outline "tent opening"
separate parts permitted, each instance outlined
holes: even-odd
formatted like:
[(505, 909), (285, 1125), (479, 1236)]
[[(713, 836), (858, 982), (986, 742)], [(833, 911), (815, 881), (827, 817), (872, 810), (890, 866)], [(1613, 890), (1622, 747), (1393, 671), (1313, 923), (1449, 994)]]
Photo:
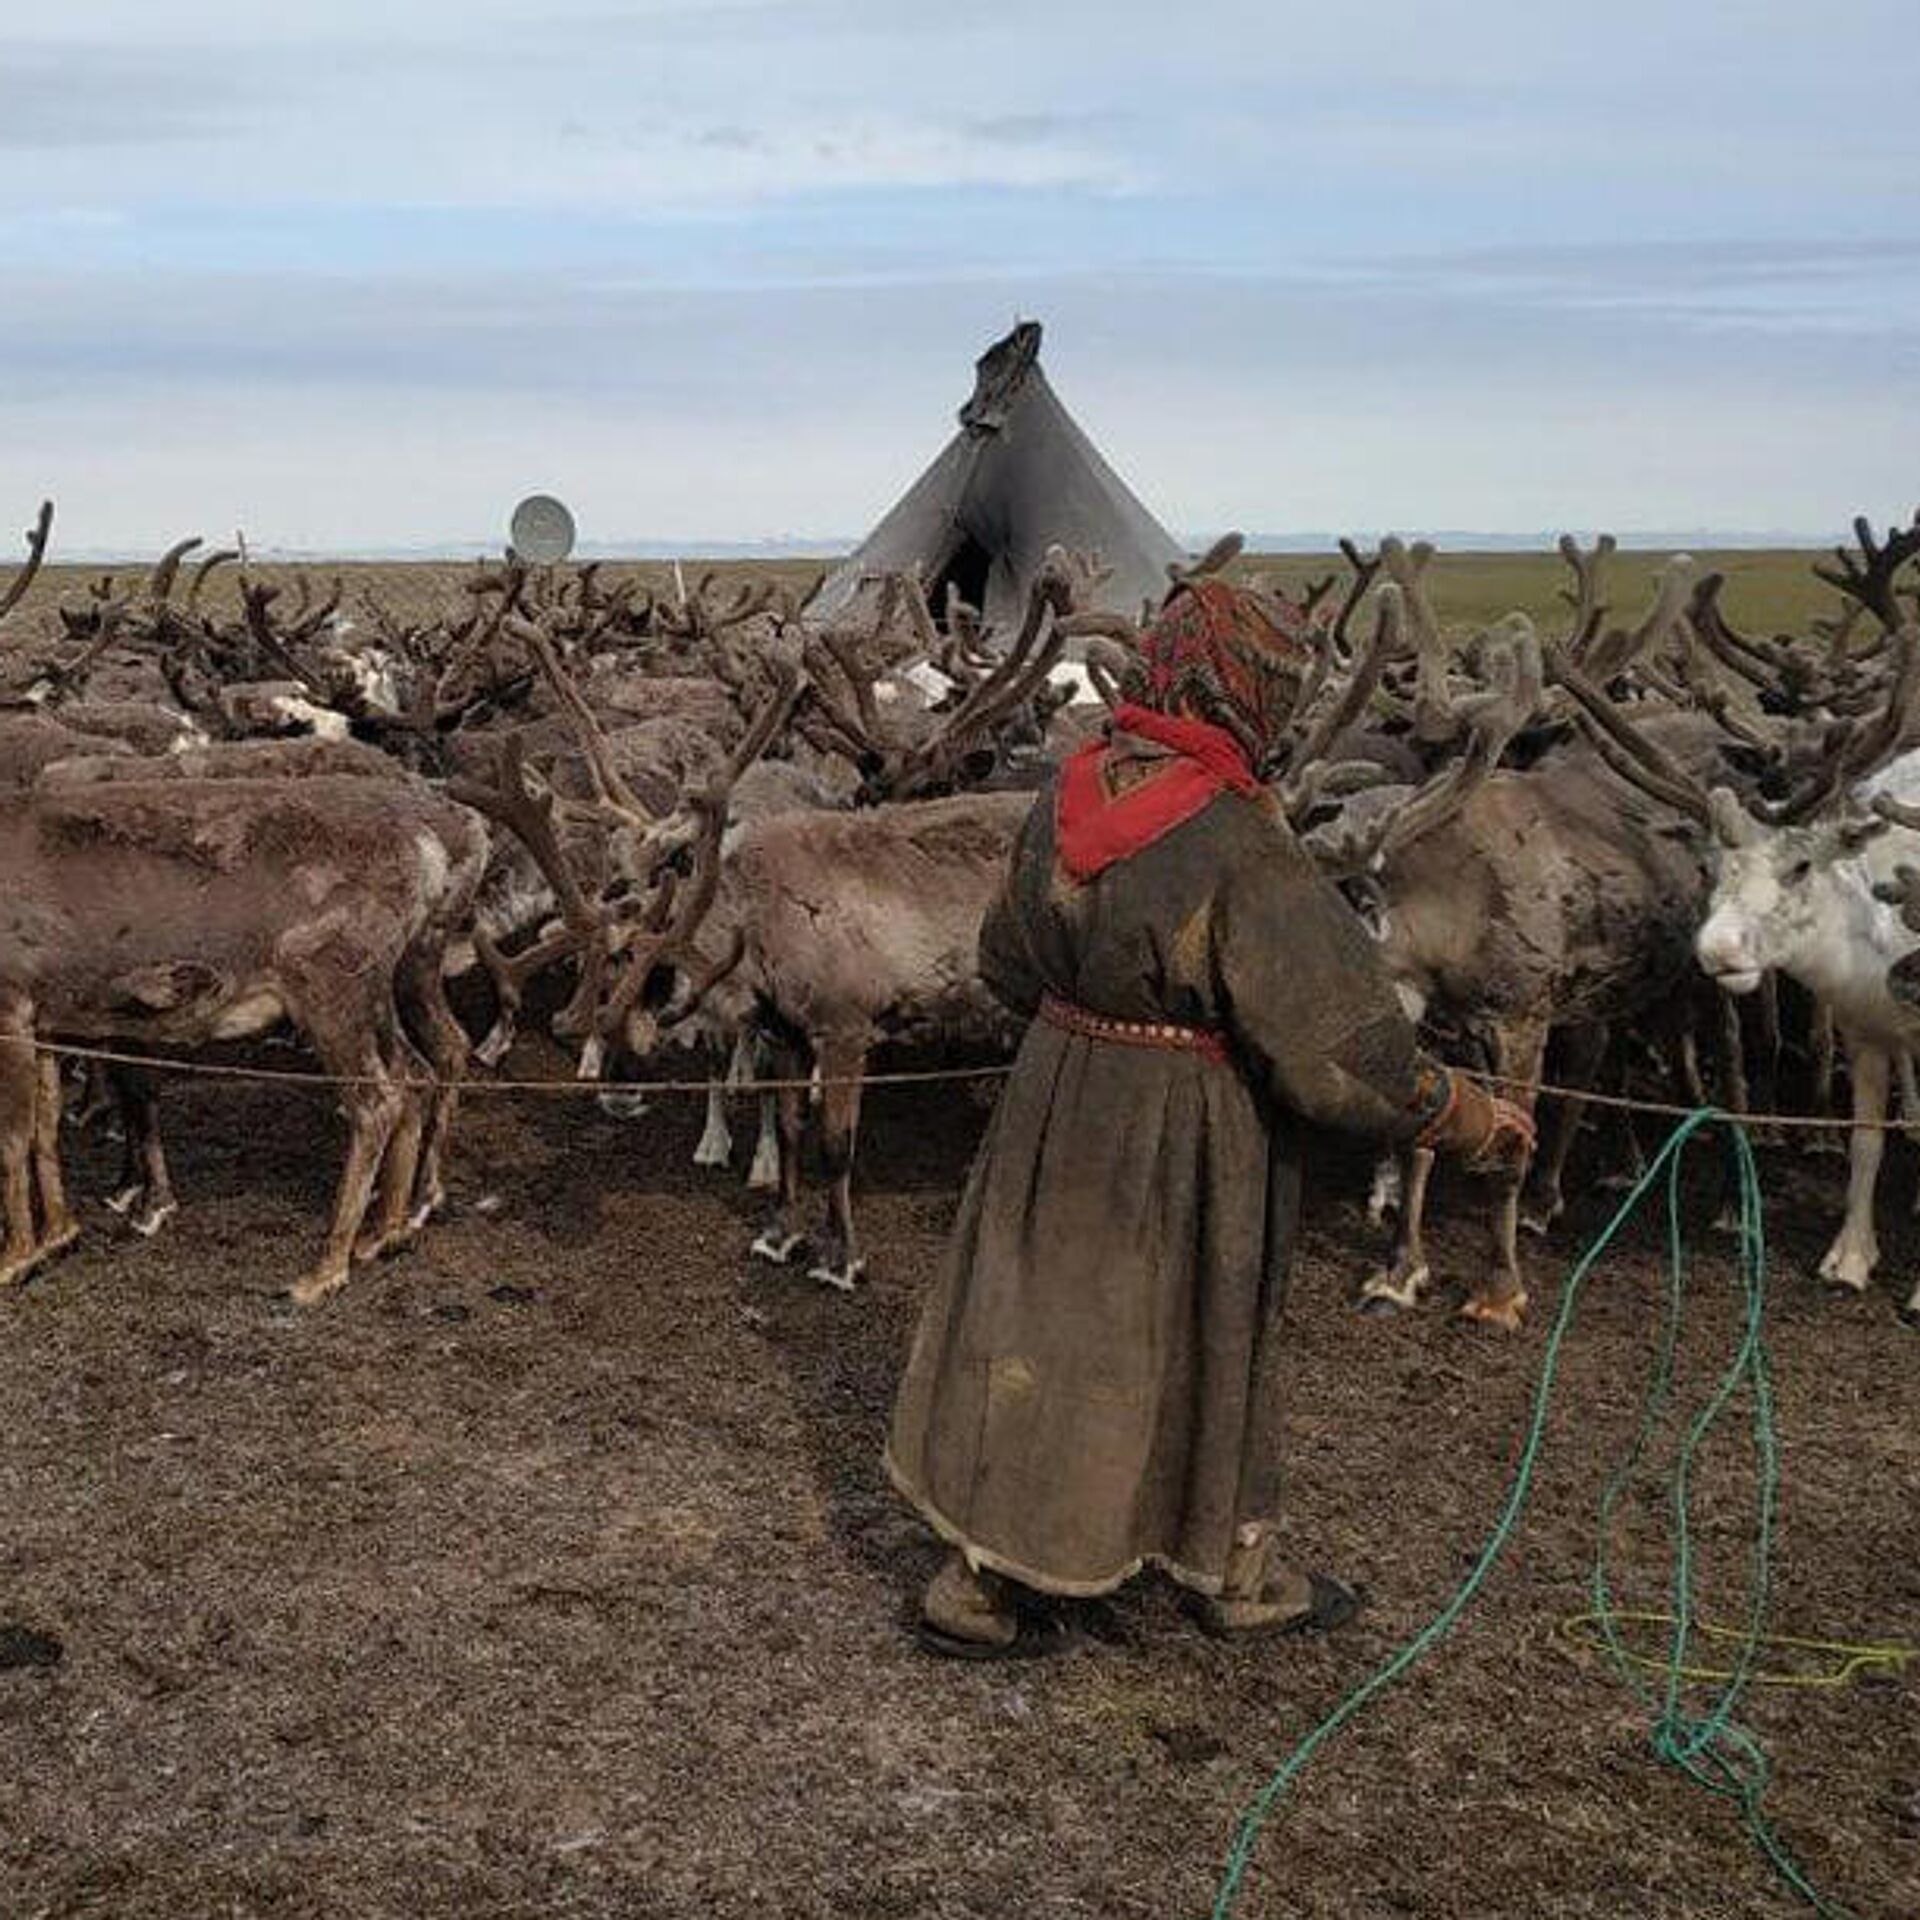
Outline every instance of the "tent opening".
[(992, 559), (988, 550), (969, 534), (965, 537), (931, 582), (929, 605), (937, 620), (944, 623), (949, 585), (954, 588), (963, 602), (976, 610), (984, 609)]

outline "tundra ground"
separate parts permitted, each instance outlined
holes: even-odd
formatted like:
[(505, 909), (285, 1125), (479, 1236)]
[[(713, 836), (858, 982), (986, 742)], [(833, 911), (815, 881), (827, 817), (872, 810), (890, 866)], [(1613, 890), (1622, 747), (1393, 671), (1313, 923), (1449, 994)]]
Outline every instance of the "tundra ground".
[[(1470, 631), (1518, 608), (1555, 631), (1566, 622), (1566, 609), (1559, 596), (1571, 576), (1553, 552), (1442, 552), (1434, 564), (1431, 593), (1437, 612), (1448, 630)], [(1728, 575), (1723, 607), (1734, 625), (1759, 631), (1805, 633), (1813, 616), (1831, 612), (1836, 597), (1809, 570), (1821, 554), (1795, 549), (1696, 551), (1702, 571), (1718, 568)], [(299, 567), (276, 561), (255, 568), (263, 578), (289, 582), (302, 571), (318, 586), (340, 576), (344, 611), (364, 621), (363, 596), (372, 595), (394, 620), (424, 622), (459, 610), (471, 563), (448, 561), (315, 562)], [(88, 582), (109, 570), (124, 589), (140, 577), (141, 568), (49, 565), (32, 585), (11, 630), (25, 636), (36, 612), (46, 613), (62, 599), (78, 604)], [(800, 596), (832, 562), (827, 559), (791, 558), (771, 561), (686, 561), (683, 574), (690, 586), (710, 564), (724, 580), (773, 578)], [(1661, 554), (1635, 551), (1620, 554), (1610, 565), (1608, 597), (1617, 619), (1630, 620), (1646, 604)], [(1251, 555), (1238, 564), (1238, 574), (1273, 578), (1291, 592), (1344, 567), (1338, 556)], [(639, 579), (658, 596), (674, 592), (673, 569), (656, 562), (609, 562), (601, 570), (607, 583)], [(209, 581), (209, 603), (237, 615), (233, 572), (225, 568)], [(0, 550), (0, 579), (11, 556)]]
[[(323, 1916), (328, 1920), (730, 1920), (730, 1916), (1200, 1916), (1239, 1810), (1296, 1738), (1443, 1603), (1501, 1503), (1566, 1262), (1611, 1204), (1582, 1179), (1574, 1222), (1536, 1266), (1536, 1321), (1515, 1340), (1466, 1330), (1436, 1305), (1395, 1323), (1359, 1318), (1349, 1300), (1375, 1242), (1359, 1210), (1365, 1167), (1338, 1152), (1319, 1158), (1290, 1311), (1293, 1548), (1371, 1588), (1370, 1613), (1328, 1642), (1222, 1646), (1198, 1634), (1167, 1587), (1146, 1581), (1094, 1621), (1106, 1638), (1053, 1663), (984, 1669), (930, 1662), (906, 1631), (934, 1547), (885, 1486), (878, 1457), (893, 1382), (983, 1117), (978, 1102), (903, 1088), (874, 1095), (861, 1181), (874, 1278), (848, 1299), (745, 1260), (752, 1213), (736, 1181), (688, 1167), (699, 1112), (686, 1100), (620, 1125), (579, 1100), (474, 1099), (455, 1139), (458, 1216), (312, 1314), (278, 1297), (319, 1231), (341, 1141), (324, 1099), (294, 1091), (194, 1085), (167, 1099), (184, 1212), (158, 1244), (130, 1242), (97, 1203), (112, 1170), (104, 1142), (73, 1156), (91, 1231), (67, 1259), (0, 1306), (0, 1618), (58, 1639), (58, 1664), (0, 1669), (0, 1911), (14, 1920)], [(1537, 1489), (1509, 1557), (1451, 1642), (1319, 1757), (1260, 1847), (1245, 1916), (1708, 1918), (1797, 1914), (1731, 1813), (1652, 1757), (1643, 1716), (1599, 1662), (1554, 1632), (1583, 1606), (1601, 1484), (1636, 1428), (1664, 1269), (1651, 1223), (1602, 1264), (1569, 1342)], [(1829, 1304), (1808, 1277), (1839, 1202), (1838, 1162), (1769, 1154), (1774, 1350), (1785, 1468), (1773, 1620), (1784, 1633), (1920, 1641), (1920, 1340), (1894, 1317), (1920, 1238), (1903, 1217), (1889, 1237), (1889, 1279), (1861, 1303)], [(1746, 1716), (1778, 1764), (1770, 1808), (1820, 1886), (1871, 1920), (1920, 1913), (1920, 1671), (1839, 1691), (1756, 1693)], [(1735, 1335), (1734, 1269), (1695, 1195), (1683, 1385), (1695, 1395)], [(1748, 1518), (1738, 1449), (1716, 1443), (1702, 1473), (1699, 1531), (1711, 1611), (1731, 1617)], [(1437, 1263), (1458, 1282), (1482, 1243), (1471, 1190), (1443, 1183)], [(1634, 1600), (1663, 1605), (1649, 1502), (1620, 1547)], [(560, 1062), (528, 1044), (515, 1065), (550, 1073)]]

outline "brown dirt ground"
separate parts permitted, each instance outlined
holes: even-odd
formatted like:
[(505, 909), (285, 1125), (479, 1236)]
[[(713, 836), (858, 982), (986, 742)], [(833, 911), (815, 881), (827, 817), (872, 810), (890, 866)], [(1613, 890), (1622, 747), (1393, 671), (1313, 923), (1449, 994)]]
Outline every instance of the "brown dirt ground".
[[(1360, 1625), (1323, 1643), (1215, 1644), (1152, 1582), (1122, 1597), (1099, 1642), (1052, 1664), (958, 1669), (920, 1656), (905, 1626), (934, 1549), (884, 1485), (877, 1458), (894, 1375), (981, 1121), (978, 1103), (901, 1089), (874, 1098), (862, 1179), (875, 1277), (853, 1300), (746, 1263), (750, 1206), (736, 1182), (690, 1169), (693, 1102), (621, 1126), (576, 1103), (475, 1100), (456, 1144), (461, 1213), (321, 1311), (298, 1315), (275, 1295), (314, 1243), (340, 1140), (317, 1095), (202, 1085), (169, 1098), (184, 1214), (161, 1243), (130, 1244), (94, 1205), (86, 1241), (1, 1309), (0, 1612), (64, 1643), (58, 1666), (0, 1671), (0, 1914), (50, 1918), (357, 1917), (1202, 1915), (1237, 1811), (1297, 1737), (1440, 1605), (1490, 1526), (1543, 1352), (1545, 1317), (1513, 1341), (1466, 1331), (1434, 1306), (1394, 1324), (1362, 1320), (1347, 1302), (1370, 1245), (1358, 1162), (1333, 1154), (1319, 1165), (1293, 1301), (1292, 1526), (1298, 1554), (1366, 1581), (1376, 1601)], [(1555, 1641), (1553, 1623), (1581, 1608), (1600, 1483), (1633, 1429), (1661, 1282), (1650, 1228), (1604, 1265), (1572, 1337), (1538, 1491), (1511, 1556), (1452, 1642), (1320, 1757), (1261, 1845), (1246, 1916), (1762, 1916), (1797, 1912), (1719, 1804), (1652, 1760), (1642, 1720), (1597, 1661)], [(1920, 1239), (1901, 1215), (1881, 1289), (1842, 1308), (1807, 1279), (1838, 1198), (1835, 1163), (1768, 1157), (1778, 1288), (1772, 1328), (1786, 1460), (1776, 1618), (1782, 1631), (1920, 1640), (1920, 1342), (1894, 1318)], [(1776, 1756), (1778, 1821), (1821, 1885), (1873, 1920), (1920, 1913), (1920, 1673), (1844, 1691), (1757, 1694), (1749, 1718)], [(1745, 1514), (1727, 1448), (1704, 1475), (1701, 1532), (1723, 1614)], [(1731, 1265), (1714, 1247), (1693, 1268), (1690, 1381), (1733, 1326)], [(1443, 1194), (1439, 1252), (1457, 1278), (1481, 1245), (1470, 1194)], [(1607, 1202), (1590, 1187), (1538, 1272), (1538, 1303)], [(74, 1155), (81, 1190), (103, 1190), (112, 1150), (95, 1142)]]

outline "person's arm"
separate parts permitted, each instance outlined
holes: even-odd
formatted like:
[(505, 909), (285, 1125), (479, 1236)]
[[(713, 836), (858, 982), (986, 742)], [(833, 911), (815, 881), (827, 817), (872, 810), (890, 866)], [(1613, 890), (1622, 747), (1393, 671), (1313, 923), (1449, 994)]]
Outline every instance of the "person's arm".
[(995, 998), (1022, 1019), (1031, 1019), (1037, 1012), (1046, 986), (1021, 912), (1019, 876), (1029, 856), (1030, 822), (1019, 834), (998, 891), (984, 918), (978, 942), (978, 961), (981, 978)]
[(1316, 1125), (1394, 1141), (1412, 1140), (1480, 1162), (1500, 1163), (1523, 1156), (1533, 1134), (1527, 1115), (1424, 1055), (1371, 939), (1358, 917), (1281, 826), (1262, 857), (1241, 857), (1225, 873), (1215, 907), (1215, 961), (1225, 1014), (1236, 1045), (1276, 1102)]

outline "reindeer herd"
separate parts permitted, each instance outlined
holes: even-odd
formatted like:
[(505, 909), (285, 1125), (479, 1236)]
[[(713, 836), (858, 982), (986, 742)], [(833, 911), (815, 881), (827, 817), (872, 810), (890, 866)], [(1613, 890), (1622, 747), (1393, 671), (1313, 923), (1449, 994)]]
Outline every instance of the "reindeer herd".
[[(974, 940), (1020, 821), (1053, 763), (1096, 733), (1128, 682), (1140, 627), (1096, 608), (1097, 560), (1054, 550), (1032, 585), (1018, 631), (997, 634), (952, 595), (935, 608), (914, 576), (877, 576), (828, 623), (767, 583), (663, 592), (513, 559), (476, 570), (452, 612), (412, 623), (331, 590), (265, 584), (237, 556), (182, 542), (135, 584), (103, 576), (32, 632), (18, 608), (50, 542), (48, 506), (0, 606), (0, 1286), (25, 1280), (80, 1231), (62, 1176), (62, 1131), (117, 1115), (127, 1163), (108, 1205), (149, 1236), (175, 1211), (160, 1123), (163, 1068), (216, 1047), (291, 1035), (335, 1086), (349, 1131), (326, 1242), (292, 1293), (309, 1304), (419, 1234), (445, 1199), (445, 1156), (461, 1087), (502, 1066), (531, 1003), (611, 1110), (634, 1113), (664, 1060), (710, 1086), (698, 1162), (730, 1166), (729, 1086), (767, 1082), (749, 1180), (772, 1198), (752, 1252), (846, 1290), (864, 1268), (851, 1187), (863, 1075), (879, 1045), (1003, 1052), (1016, 1036), (977, 978)], [(1912, 1050), (1920, 1041), (1920, 635), (1912, 605), (1920, 519), (1822, 567), (1837, 611), (1807, 636), (1740, 633), (1720, 608), (1721, 577), (1670, 560), (1647, 606), (1617, 620), (1607, 598), (1612, 542), (1561, 543), (1572, 581), (1557, 632), (1516, 613), (1474, 636), (1450, 634), (1431, 601), (1431, 547), (1388, 540), (1304, 593), (1316, 654), (1286, 736), (1263, 769), (1304, 841), (1369, 922), (1402, 999), (1444, 1055), (1528, 1090), (1547, 1079), (1596, 1092), (1642, 1086), (1690, 1104), (1829, 1112), (1843, 1062), (1854, 1120), (1844, 1220), (1820, 1271), (1835, 1287), (1864, 1291), (1875, 1269), (1874, 1196), (1893, 1081), (1914, 1121)], [(1529, 1178), (1493, 1193), (1490, 1253), (1464, 1311), (1512, 1329), (1526, 1309), (1521, 1234), (1552, 1226), (1581, 1103), (1558, 1105)], [(1391, 1254), (1361, 1288), (1374, 1310), (1412, 1307), (1431, 1278), (1422, 1229), (1432, 1160), (1419, 1151), (1377, 1175), (1374, 1210), (1397, 1216)], [(802, 1185), (811, 1121), (828, 1192), (817, 1220)], [(476, 1045), (447, 988), (470, 974), (456, 998), (492, 1022)], [(1231, 538), (1185, 572), (1234, 563)]]

